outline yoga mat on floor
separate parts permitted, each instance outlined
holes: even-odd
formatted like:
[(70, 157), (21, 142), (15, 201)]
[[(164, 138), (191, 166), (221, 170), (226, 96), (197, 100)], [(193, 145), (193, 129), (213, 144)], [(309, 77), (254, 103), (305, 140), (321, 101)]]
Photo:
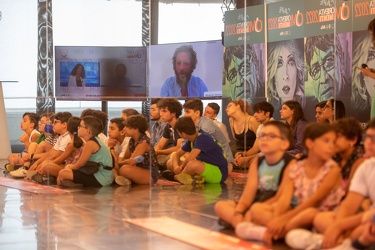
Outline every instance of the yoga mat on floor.
[(70, 191), (68, 190), (58, 188), (49, 186), (41, 185), (36, 183), (24, 181), (21, 179), (14, 179), (2, 177), (0, 177), (0, 185), (28, 192), (38, 194), (63, 194), (70, 193)]
[(242, 250), (249, 249), (264, 250), (269, 248), (245, 241), (238, 238), (215, 231), (211, 231), (207, 229), (187, 223), (167, 217), (156, 217), (154, 218), (141, 218), (133, 219), (127, 218), (122, 220), (127, 222), (165, 236), (202, 249), (218, 250), (231, 249)]

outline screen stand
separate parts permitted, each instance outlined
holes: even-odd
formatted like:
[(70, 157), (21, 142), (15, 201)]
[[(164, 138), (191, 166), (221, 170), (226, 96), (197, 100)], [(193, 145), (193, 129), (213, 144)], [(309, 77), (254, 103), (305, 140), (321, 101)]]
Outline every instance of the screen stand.
[(11, 150), (9, 133), (8, 128), (6, 116), (4, 100), (2, 86), (2, 82), (0, 81), (0, 131), (0, 160), (9, 158), (8, 157), (10, 153), (11, 155)]

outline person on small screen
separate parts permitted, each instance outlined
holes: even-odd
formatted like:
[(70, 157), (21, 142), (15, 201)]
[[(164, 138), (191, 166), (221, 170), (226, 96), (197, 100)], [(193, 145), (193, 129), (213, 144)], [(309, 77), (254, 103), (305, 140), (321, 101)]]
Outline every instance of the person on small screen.
[(196, 53), (191, 45), (185, 45), (176, 49), (172, 58), (173, 68), (175, 72), (175, 76), (168, 78), (164, 83), (161, 89), (160, 96), (163, 97), (203, 97), (205, 92), (209, 91), (208, 90), (203, 80), (198, 77), (192, 75), (192, 74), (196, 67), (197, 61), (197, 57)]
[(77, 64), (73, 69), (69, 77), (68, 83), (68, 87), (85, 87), (85, 70), (83, 65), (81, 64)]
[(127, 68), (125, 64), (121, 63), (120, 63), (116, 65), (115, 70), (115, 75), (114, 79), (113, 84), (117, 86), (128, 86), (132, 85), (132, 82), (129, 77), (126, 76), (127, 72)]

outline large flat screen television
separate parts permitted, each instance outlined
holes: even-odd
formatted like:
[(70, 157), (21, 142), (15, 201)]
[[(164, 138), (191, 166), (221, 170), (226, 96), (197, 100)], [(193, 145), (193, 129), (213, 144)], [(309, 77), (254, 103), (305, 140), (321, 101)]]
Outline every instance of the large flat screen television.
[(123, 100), (141, 99), (146, 97), (146, 69), (147, 51), (146, 47), (111, 47), (89, 46), (55, 46), (55, 95), (58, 100), (110, 100), (114, 99)]
[[(194, 89), (187, 86), (187, 97), (199, 97), (204, 98), (221, 97), (223, 80), (222, 76), (223, 64), (223, 54), (224, 48), (220, 40), (197, 42), (154, 45), (149, 47), (148, 59), (149, 71), (149, 95), (154, 97), (159, 96), (184, 97), (179, 95), (181, 91), (177, 81), (179, 68), (176, 65), (187, 62), (179, 61), (177, 56), (181, 54), (180, 50), (184, 52), (188, 51), (188, 58), (192, 52), (195, 54), (197, 63), (191, 63), (190, 70), (192, 76), (187, 85), (194, 83)], [(189, 67), (184, 69), (183, 75), (189, 72)], [(174, 55), (176, 55), (176, 60), (173, 60)]]

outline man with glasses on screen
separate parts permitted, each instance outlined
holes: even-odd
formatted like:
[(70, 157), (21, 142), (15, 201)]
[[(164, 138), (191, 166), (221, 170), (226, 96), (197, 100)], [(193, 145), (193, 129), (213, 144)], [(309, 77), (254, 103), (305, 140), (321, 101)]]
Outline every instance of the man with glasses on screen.
[(173, 56), (172, 61), (174, 71), (176, 75), (167, 79), (164, 83), (161, 89), (160, 96), (163, 97), (203, 97), (205, 92), (209, 91), (208, 90), (203, 80), (198, 77), (192, 75), (192, 74), (196, 67), (197, 63), (197, 57), (196, 53), (191, 45), (185, 45), (176, 49)]
[[(325, 101), (337, 97), (350, 96), (349, 89), (349, 84), (345, 76), (343, 61), (343, 51), (339, 37), (332, 34), (324, 35), (306, 38), (305, 53), (309, 74), (313, 82), (314, 95), (318, 102)], [(336, 46), (336, 54), (335, 51), (335, 44)]]
[(261, 86), (258, 70), (259, 72), (258, 60), (253, 44), (246, 44), (246, 52), (243, 45), (227, 47), (224, 54), (224, 66), (226, 79), (230, 86), (230, 96), (232, 100), (245, 99), (249, 102), (250, 106), (254, 101), (254, 97), (264, 96), (264, 87)]

